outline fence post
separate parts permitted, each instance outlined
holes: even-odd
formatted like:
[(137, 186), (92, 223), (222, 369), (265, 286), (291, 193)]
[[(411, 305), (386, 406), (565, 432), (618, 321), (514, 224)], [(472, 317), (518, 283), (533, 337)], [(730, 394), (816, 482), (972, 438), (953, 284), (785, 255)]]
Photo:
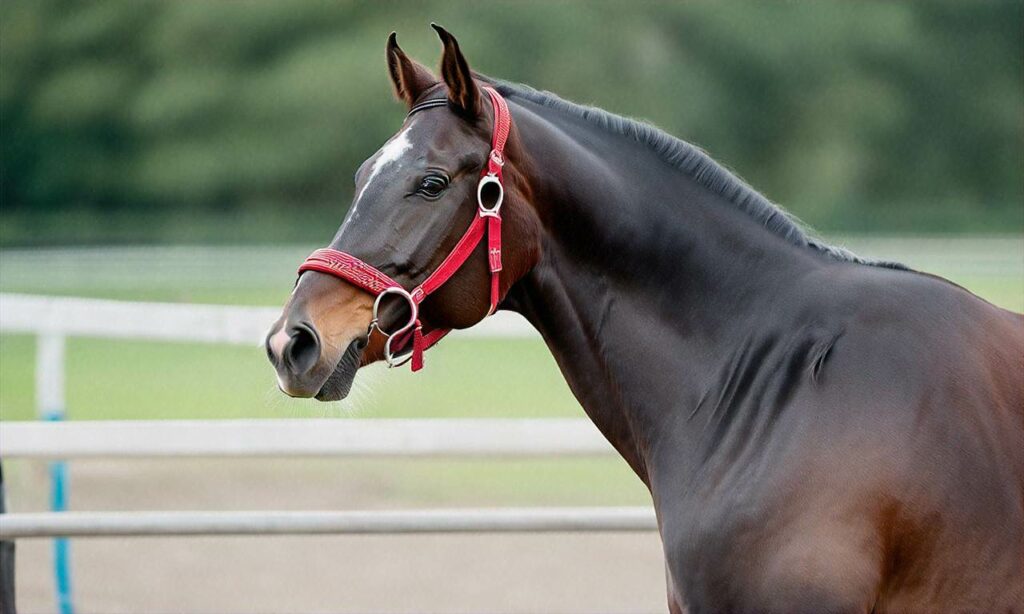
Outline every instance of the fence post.
[[(15, 541), (0, 540), (0, 614), (16, 614), (15, 591)], [(6, 514), (6, 503), (3, 479), (2, 466), (0, 466), (0, 514)]]
[[(40, 333), (37, 342), (36, 373), (36, 401), (39, 418), (46, 420), (63, 420), (65, 416), (65, 366), (66, 342), (63, 334), (52, 332)], [(69, 541), (65, 538), (54, 539), (53, 557), (55, 586), (58, 611), (62, 614), (73, 614), (74, 610), (72, 598)], [(64, 459), (50, 462), (51, 500), (51, 510), (57, 512), (65, 511), (67, 507), (67, 467)]]

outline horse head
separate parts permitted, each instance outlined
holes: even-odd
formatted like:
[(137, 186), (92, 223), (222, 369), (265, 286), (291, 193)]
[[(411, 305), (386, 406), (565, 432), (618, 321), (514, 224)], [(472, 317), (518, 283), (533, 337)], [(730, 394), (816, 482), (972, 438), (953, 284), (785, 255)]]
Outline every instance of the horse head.
[(393, 367), (412, 355), (415, 369), (422, 350), (450, 329), (470, 327), (485, 318), (539, 257), (538, 223), (528, 204), (529, 189), (525, 180), (526, 160), (502, 97), (470, 69), (453, 35), (433, 24), (444, 46), (439, 77), (404, 53), (391, 33), (386, 46), (387, 66), (396, 97), (406, 105), (409, 112), (400, 130), (357, 169), (353, 200), (329, 247), (314, 253), (301, 268), (294, 290), (266, 339), (267, 355), (277, 371), (279, 388), (289, 396), (336, 400), (347, 396), (357, 368), (385, 358)]

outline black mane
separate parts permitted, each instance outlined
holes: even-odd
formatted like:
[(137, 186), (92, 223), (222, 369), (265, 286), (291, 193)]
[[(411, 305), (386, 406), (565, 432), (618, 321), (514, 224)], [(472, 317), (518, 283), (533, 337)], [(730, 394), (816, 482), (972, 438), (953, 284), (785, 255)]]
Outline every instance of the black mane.
[(584, 119), (603, 129), (632, 139), (647, 146), (668, 163), (688, 174), (702, 185), (719, 194), (763, 225), (768, 230), (793, 244), (816, 250), (841, 261), (905, 270), (906, 266), (898, 263), (862, 258), (844, 248), (828, 244), (810, 234), (798, 219), (763, 196), (714, 160), (698, 147), (675, 137), (647, 123), (622, 117), (598, 108), (575, 104), (546, 91), (539, 91), (525, 85), (499, 81), (494, 81), (495, 86), (505, 97), (521, 99)]

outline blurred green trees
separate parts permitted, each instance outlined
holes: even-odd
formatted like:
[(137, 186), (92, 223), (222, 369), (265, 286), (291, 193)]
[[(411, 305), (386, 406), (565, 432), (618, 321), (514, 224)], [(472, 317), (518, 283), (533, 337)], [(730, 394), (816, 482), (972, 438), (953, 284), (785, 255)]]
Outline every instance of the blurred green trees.
[(428, 65), (436, 65), (439, 45), (427, 25), (433, 19), (456, 33), (472, 66), (485, 74), (522, 82), (629, 116), (644, 118), (705, 149), (770, 197), (820, 229), (852, 231), (1020, 231), (1024, 220), (1024, 82), (1021, 3), (759, 2), (407, 2), (79, 2), (67, 0), (6, 0), (0, 4), (0, 242), (8, 245), (62, 241), (150, 240), (327, 239), (351, 198), (353, 170), (399, 127), (404, 109), (391, 99), (382, 52), (387, 33), (397, 29), (402, 47)]

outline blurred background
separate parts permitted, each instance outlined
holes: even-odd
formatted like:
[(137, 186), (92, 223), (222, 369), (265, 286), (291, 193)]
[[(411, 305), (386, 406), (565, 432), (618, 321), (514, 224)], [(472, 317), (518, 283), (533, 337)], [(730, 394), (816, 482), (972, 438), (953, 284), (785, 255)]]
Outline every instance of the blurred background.
[(395, 29), (405, 50), (431, 67), (439, 60), (439, 43), (427, 24), (434, 19), (456, 33), (473, 68), (491, 76), (521, 82), (627, 116), (643, 118), (706, 149), (768, 196), (823, 232), (1002, 232), (1021, 228), (1024, 198), (1021, 3), (660, 2), (374, 2), (39, 2), (4, 1), (0, 23), (3, 229), (0, 239), (5, 246), (82, 243), (324, 241), (324, 225), (337, 225), (351, 196), (353, 170), (400, 126), (404, 108), (392, 101), (382, 54), (386, 35)]
[[(283, 305), (302, 257), (331, 238), (351, 201), (353, 170), (399, 128), (405, 108), (392, 98), (384, 61), (385, 38), (394, 29), (407, 53), (435, 67), (441, 46), (427, 24), (437, 20), (456, 35), (473, 69), (656, 124), (699, 146), (828, 238), (867, 256), (894, 259), (952, 279), (1000, 306), (1024, 310), (1024, 41), (1021, 2), (485, 2), (96, 2), (4, 0), (0, 16), (0, 291), (114, 299), (250, 305)], [(75, 592), (83, 611), (593, 611), (661, 611), (664, 603), (660, 550), (655, 536), (499, 536), (491, 537), (86, 540), (73, 544)], [(582, 417), (540, 340), (448, 340), (430, 352), (422, 374), (368, 369), (350, 400), (332, 405), (287, 400), (278, 391), (260, 348), (73, 337), (67, 349), (67, 412), (70, 420), (309, 417)], [(474, 505), (644, 505), (649, 497), (622, 462), (610, 458), (549, 461), (77, 461), (71, 465), (72, 509), (341, 509)], [(34, 337), (0, 335), (0, 420), (35, 418)], [(18, 581), (25, 612), (54, 611), (47, 543), (19, 545)], [(46, 465), (20, 460), (4, 464), (13, 511), (47, 509)]]

